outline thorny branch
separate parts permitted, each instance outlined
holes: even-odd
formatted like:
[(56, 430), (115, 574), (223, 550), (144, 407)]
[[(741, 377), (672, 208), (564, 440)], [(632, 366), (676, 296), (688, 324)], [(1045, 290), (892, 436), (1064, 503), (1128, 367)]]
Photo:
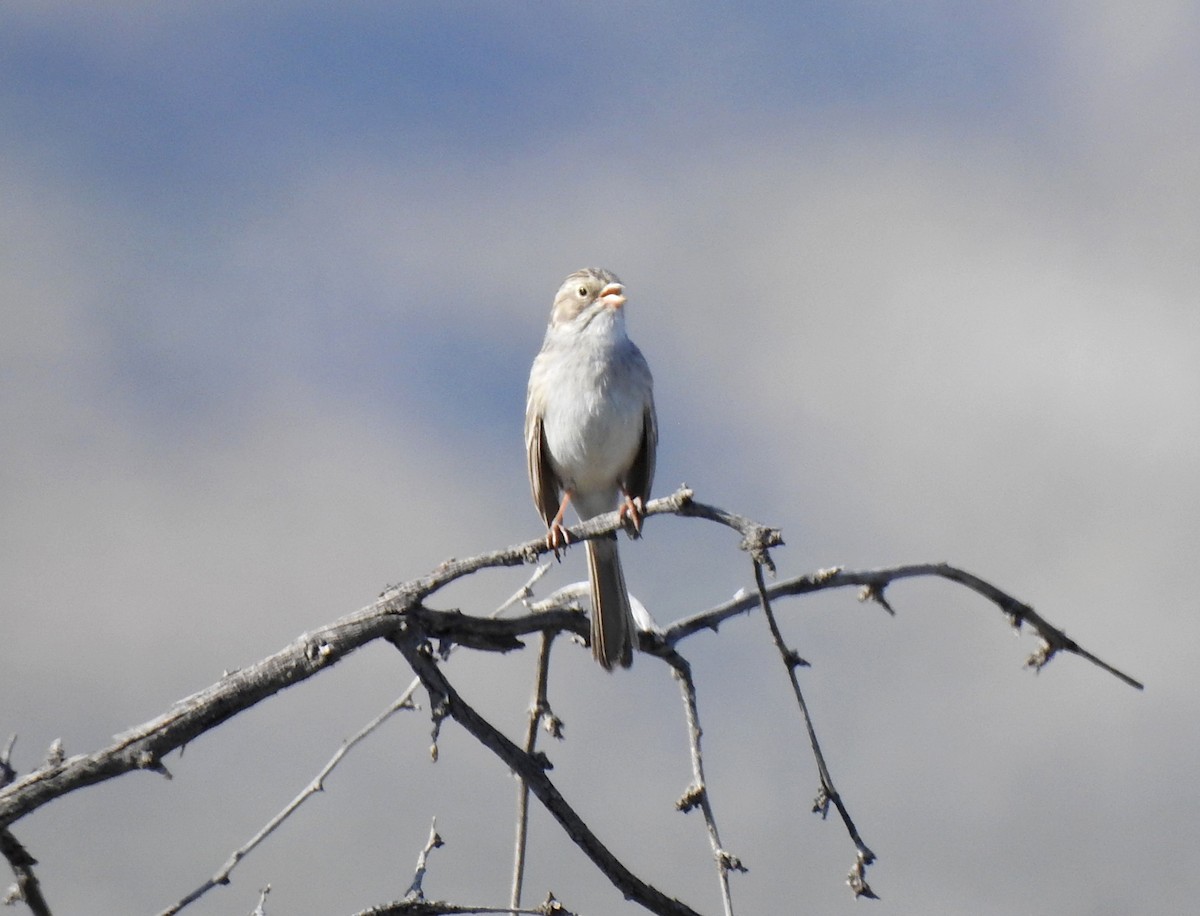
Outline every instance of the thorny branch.
[(237, 849), (214, 875), (193, 891), (171, 906), (161, 912), (159, 916), (173, 916), (218, 885), (228, 884), (234, 868), (272, 833), (311, 796), (324, 790), (324, 781), (345, 756), (360, 742), (398, 712), (402, 710), (415, 708), (411, 698), (417, 686), (415, 681), (402, 695), (340, 747), (312, 781), (245, 844)]
[(431, 710), (442, 709), (476, 739), (500, 758), (529, 788), (572, 840), (628, 899), (635, 900), (647, 909), (662, 916), (699, 916), (692, 909), (643, 882), (610, 852), (569, 804), (546, 774), (548, 763), (544, 756), (527, 754), (494, 727), (466, 702), (448, 680), (434, 659), (429, 641), (418, 626), (405, 625), (390, 639), (420, 678), (429, 694)]
[(439, 901), (416, 900), (395, 902), (361, 911), (354, 916), (469, 916), (483, 916), (483, 914), (500, 914), (500, 916), (577, 916), (564, 907), (550, 893), (542, 904), (532, 909), (505, 907), (460, 905)]
[[(540, 632), (545, 652), (553, 635), (566, 632), (586, 640), (589, 631), (584, 616), (568, 609), (548, 610), (502, 619), (429, 609), (424, 601), (447, 584), (484, 569), (532, 563), (549, 549), (540, 538), (462, 560), (448, 560), (427, 575), (387, 589), (375, 603), (299, 637), (274, 655), (222, 677), (218, 682), (180, 701), (164, 714), (116, 737), (111, 745), (93, 753), (67, 757), (58, 749), (39, 768), (17, 780), (9, 767), (7, 784), (0, 778), (0, 840), (17, 876), (25, 900), (36, 912), (48, 912), (32, 873), (32, 859), (11, 836), (10, 825), (48, 802), (80, 788), (136, 770), (146, 770), (170, 777), (162, 761), (167, 754), (279, 691), (319, 673), (366, 644), (384, 637), (399, 647), (431, 695), (435, 716), (454, 718), (513, 769), (618, 888), (657, 913), (691, 913), (689, 909), (639, 881), (603, 847), (561, 797), (544, 772), (545, 758), (516, 747), (464, 703), (445, 679), (427, 646), (434, 641), (446, 651), (455, 646), (503, 652), (522, 647), (522, 637)], [(757, 593), (743, 593), (723, 604), (677, 622), (664, 630), (639, 633), (640, 649), (666, 659), (679, 674), (675, 647), (687, 637), (761, 605), (772, 629), (777, 632), (771, 600), (856, 584), (862, 600), (874, 600), (891, 612), (884, 589), (900, 579), (934, 576), (961, 584), (994, 603), (1018, 627), (1028, 623), (1042, 642), (1027, 664), (1039, 670), (1059, 651), (1075, 654), (1137, 689), (1143, 684), (1087, 651), (1026, 604), (968, 572), (946, 564), (923, 564), (862, 571), (827, 570), (766, 586), (761, 571), (775, 569), (768, 550), (783, 543), (780, 531), (695, 500), (686, 486), (670, 496), (648, 502), (643, 515), (671, 514), (714, 521), (738, 532), (755, 565)], [(859, 873), (870, 857), (832, 786), (813, 734), (823, 793), (817, 801), (837, 806), (860, 853)], [(569, 529), (572, 542), (600, 536), (623, 526), (614, 511)], [(732, 856), (725, 861), (713, 821), (708, 821), (710, 837), (721, 870), (727, 912), (731, 912), (724, 875), (738, 864)], [(230, 867), (309, 794), (308, 789), (226, 865)], [(701, 791), (690, 803), (705, 805), (702, 772), (695, 765), (698, 746), (694, 744), (694, 769)], [(687, 706), (687, 682), (681, 681), (695, 742), (700, 737), (693, 706)], [(799, 658), (778, 640), (793, 677)], [(797, 685), (797, 696), (811, 733), (811, 723)], [(447, 908), (435, 912), (483, 912), (466, 908)], [(531, 581), (509, 603), (525, 598)], [(395, 906), (433, 906), (419, 900)]]
[(431, 822), (430, 832), (427, 842), (419, 854), (413, 880), (406, 892), (405, 899), (409, 901), (424, 901), (425, 897), (423, 889), (423, 882), (427, 869), (428, 858), (433, 849), (440, 848), (444, 843), (436, 828), (436, 817)]
[[(311, 796), (324, 789), (324, 780), (349, 752), (362, 740), (381, 726), (396, 713), (402, 710), (416, 708), (411, 699), (420, 683), (419, 678), (414, 678), (404, 692), (385, 710), (342, 745), (316, 777), (257, 833), (245, 844), (234, 852), (218, 872), (190, 894), (162, 912), (159, 916), (171, 916), (197, 900), (214, 887), (229, 883), (231, 873), (238, 863), (273, 832)], [(529, 597), (532, 587), (547, 571), (549, 564), (544, 563), (539, 565), (523, 586), (490, 615), (494, 619), (510, 606)]]
[[(132, 771), (147, 770), (166, 775), (163, 758), (211, 729), (280, 691), (310, 678), (366, 644), (391, 634), (405, 615), (421, 615), (424, 628), (430, 637), (485, 651), (506, 651), (522, 647), (520, 636), (551, 629), (586, 636), (588, 627), (580, 614), (564, 611), (504, 619), (481, 618), (454, 612), (433, 611), (423, 606), (424, 599), (448, 584), (482, 569), (523, 565), (550, 551), (541, 535), (533, 540), (463, 560), (448, 560), (426, 576), (387, 589), (376, 602), (302, 636), (279, 652), (243, 669), (230, 672), (214, 684), (176, 703), (169, 712), (115, 737), (113, 745), (91, 754), (53, 760), (0, 791), (0, 828), (5, 828), (48, 802), (70, 792)], [(616, 531), (623, 523), (615, 510), (568, 530), (573, 541)], [(644, 515), (681, 514), (691, 505), (691, 490), (684, 489), (646, 504)], [(718, 519), (734, 528), (734, 522)]]
[(265, 909), (266, 899), (270, 892), (270, 885), (268, 884), (260, 890), (260, 897), (258, 903), (250, 916), (266, 916)]
[[(1136, 689), (1144, 689), (1142, 683), (1092, 654), (1043, 618), (1031, 607), (971, 573), (945, 563), (908, 565), (861, 571), (849, 571), (837, 568), (797, 577), (774, 584), (765, 590), (769, 599), (807, 594), (828, 589), (860, 586), (860, 600), (873, 600), (894, 614), (883, 593), (893, 581), (921, 577), (940, 577), (960, 584), (988, 599), (1007, 615), (1016, 628), (1027, 622), (1035, 631), (1043, 643), (1027, 661), (1029, 667), (1040, 671), (1060, 650), (1079, 656)], [(679, 621), (665, 629), (661, 638), (664, 645), (671, 646), (700, 630), (714, 630), (725, 620), (761, 606), (758, 593), (743, 592), (723, 604)]]
[[(548, 678), (550, 654), (555, 636), (554, 632), (543, 632), (537, 662), (534, 694), (530, 709), (523, 750), (528, 756), (535, 752), (538, 730), (544, 720), (547, 729), (555, 738), (562, 739), (562, 723), (550, 710), (548, 698)], [(513, 876), (510, 903), (513, 908), (518, 908), (521, 902), (528, 835), (529, 787), (524, 778), (518, 777), (517, 818)]]
[(765, 583), (762, 564), (755, 559), (754, 568), (758, 597), (774, 643), (786, 667), (792, 688), (804, 722), (818, 771), (820, 788), (813, 810), (825, 816), (831, 803), (835, 806), (857, 851), (857, 858), (848, 880), (856, 897), (877, 898), (865, 880), (865, 868), (874, 862), (875, 856), (862, 840), (845, 804), (835, 787), (817, 736), (811, 714), (802, 692), (796, 670), (807, 665), (795, 651), (786, 645), (771, 606)]
[[(0, 830), (0, 853), (8, 862), (17, 881), (0, 900), (5, 906), (24, 901), (35, 916), (51, 916), (51, 912), (33, 868), (38, 863), (7, 827)], [(17, 737), (14, 733), (0, 753), (0, 789), (15, 780), (16, 772), (11, 764), (11, 756)]]
[(702, 731), (700, 726), (695, 686), (689, 663), (674, 650), (668, 650), (662, 656), (672, 668), (682, 694), (688, 731), (690, 753), (693, 773), (693, 782), (685, 793), (676, 803), (677, 810), (686, 813), (699, 805), (705, 822), (714, 860), (716, 864), (725, 916), (733, 916), (733, 907), (729, 879), (729, 871), (748, 871), (739, 859), (724, 848), (721, 842), (710, 799), (704, 774), (701, 744)]

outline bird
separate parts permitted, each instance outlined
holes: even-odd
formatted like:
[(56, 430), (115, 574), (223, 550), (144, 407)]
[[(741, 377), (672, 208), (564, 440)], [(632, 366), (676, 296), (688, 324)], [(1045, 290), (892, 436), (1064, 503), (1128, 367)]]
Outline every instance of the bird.
[[(541, 350), (533, 361), (528, 384), (525, 429), (529, 478), (534, 503), (547, 526), (546, 544), (557, 553), (570, 542), (562, 520), (569, 504), (582, 522), (619, 507), (620, 517), (629, 521), (638, 536), (654, 475), (658, 435), (652, 377), (647, 361), (626, 333), (624, 285), (610, 270), (586, 267), (569, 275), (557, 291)], [(586, 541), (591, 603), (591, 645), (594, 658), (605, 670), (631, 666), (636, 629), (614, 533)]]

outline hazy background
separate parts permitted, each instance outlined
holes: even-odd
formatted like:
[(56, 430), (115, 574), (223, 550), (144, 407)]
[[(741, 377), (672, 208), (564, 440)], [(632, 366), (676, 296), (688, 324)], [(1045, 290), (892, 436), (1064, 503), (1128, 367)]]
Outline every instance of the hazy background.
[[(629, 327), (654, 368), (661, 429), (657, 494), (686, 481), (702, 498), (783, 528), (780, 574), (946, 559), (1025, 599), (1093, 651), (1148, 682), (1144, 695), (1069, 656), (1036, 676), (1021, 667), (1036, 641), (1015, 638), (994, 608), (947, 583), (904, 583), (890, 592), (897, 619), (840, 592), (781, 606), (789, 638), (814, 666), (802, 676), (836, 781), (879, 861), (867, 876), (882, 901), (856, 903), (843, 883), (854, 853), (839, 824), (808, 814), (817, 776), (762, 619), (755, 614), (684, 645), (698, 678), (713, 801), (725, 843), (751, 870), (733, 883), (739, 913), (1110, 914), (1185, 912), (1200, 894), (1196, 573), (1200, 500), (1200, 13), (1195, 3), (767, 3), (761, 4), (79, 3), (7, 0), (0, 14), (0, 737), (18, 733), (14, 763), (28, 772), (58, 737), (69, 754), (92, 751), (181, 698), (444, 560), (536, 537), (521, 437), (525, 379), (560, 279), (583, 265), (609, 266), (627, 282)], [(155, 913), (205, 880), (411, 679), (396, 651), (375, 645), (170, 756), (171, 781), (140, 773), (64, 798), (16, 824), (57, 914)], [(468, 904), (507, 901), (514, 782), (451, 723), (431, 764), (426, 711), (399, 718), (357, 750), (293, 819), (189, 914), (248, 913), (269, 881), (269, 914), (344, 914), (402, 896), (433, 815), (447, 844), (431, 857), (426, 893)], [(561, 645), (550, 693), (568, 740), (549, 749), (561, 788), (619, 857), (658, 887), (709, 914), (720, 910), (702, 821), (671, 810), (691, 779), (677, 688), (657, 662), (606, 677), (580, 648)], [(663, 624), (721, 601), (752, 581), (733, 534), (702, 523), (654, 519), (642, 544), (623, 546), (630, 586)], [(534, 817), (528, 900), (553, 892), (579, 913), (633, 913), (545, 816)], [(521, 734), (534, 653), (503, 657), (455, 656), (448, 674), (512, 735)], [(520, 586), (528, 569), (481, 575), (437, 602), (485, 614)], [(584, 576), (582, 554), (571, 552), (541, 593)]]

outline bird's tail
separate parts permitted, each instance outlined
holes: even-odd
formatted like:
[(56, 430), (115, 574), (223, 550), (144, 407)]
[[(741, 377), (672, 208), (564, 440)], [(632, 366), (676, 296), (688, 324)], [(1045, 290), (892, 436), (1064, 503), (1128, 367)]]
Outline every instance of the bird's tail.
[(611, 670), (615, 662), (626, 668), (631, 665), (635, 627), (618, 551), (616, 536), (612, 534), (606, 537), (586, 541), (592, 609), (591, 628), (591, 640), (594, 659), (607, 670)]

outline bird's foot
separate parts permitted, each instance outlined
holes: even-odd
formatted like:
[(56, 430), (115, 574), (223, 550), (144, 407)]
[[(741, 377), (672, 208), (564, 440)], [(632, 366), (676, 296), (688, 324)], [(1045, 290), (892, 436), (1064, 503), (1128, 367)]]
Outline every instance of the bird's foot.
[(619, 518), (623, 523), (628, 522), (632, 529), (632, 537), (640, 537), (644, 510), (644, 503), (641, 497), (630, 497), (629, 494), (625, 494), (618, 511)]
[(559, 520), (555, 519), (548, 529), (546, 537), (546, 543), (548, 547), (554, 554), (556, 560), (561, 560), (560, 551), (564, 550), (570, 545), (571, 541), (569, 533)]

